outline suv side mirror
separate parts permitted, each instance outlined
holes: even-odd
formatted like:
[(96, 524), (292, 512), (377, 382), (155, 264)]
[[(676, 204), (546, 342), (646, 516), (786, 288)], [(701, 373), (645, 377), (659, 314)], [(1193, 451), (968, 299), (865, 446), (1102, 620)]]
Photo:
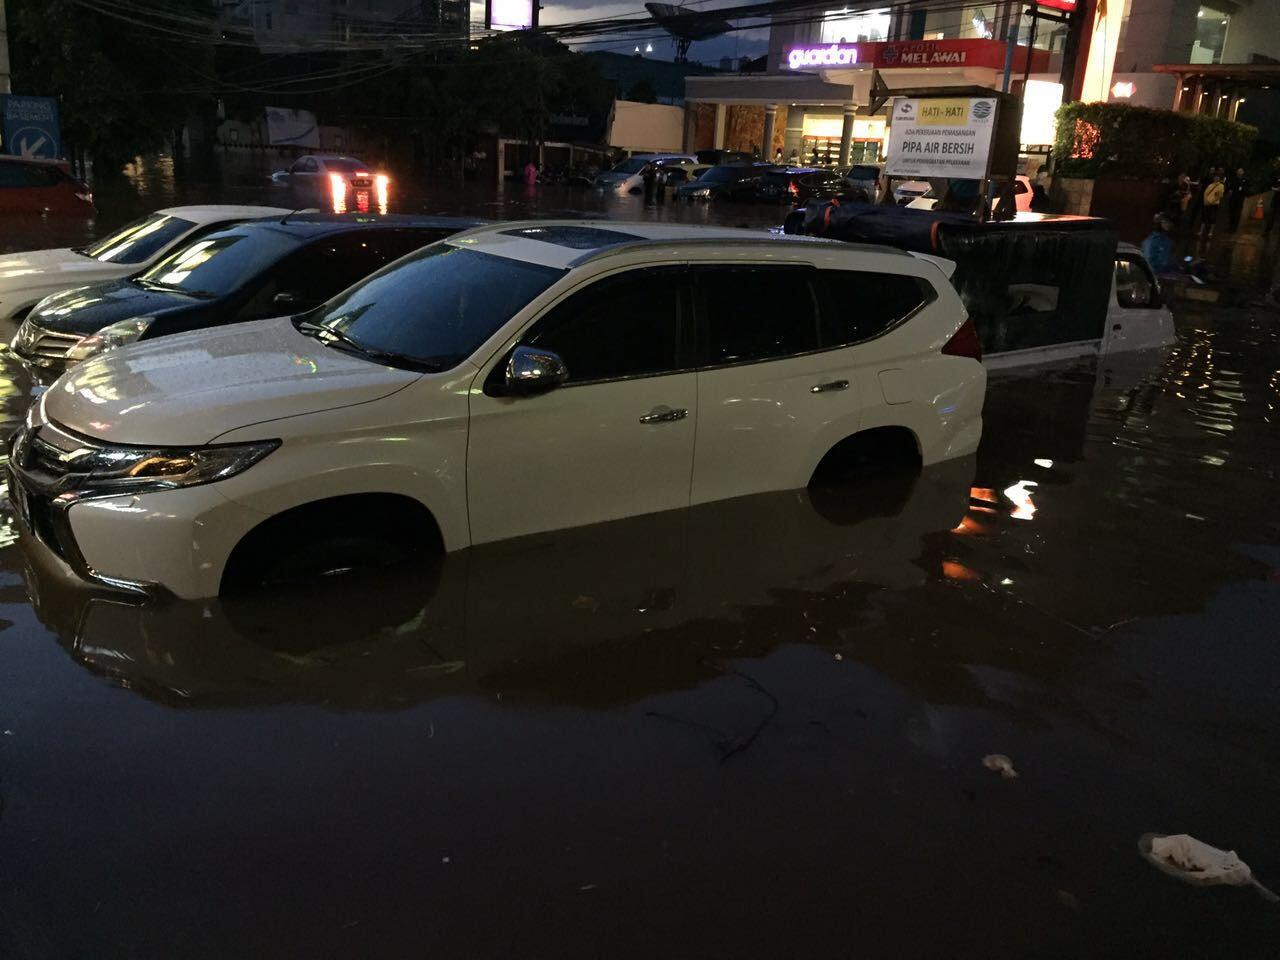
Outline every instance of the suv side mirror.
[(507, 361), (504, 378), (507, 391), (513, 395), (527, 396), (546, 392), (563, 384), (568, 379), (568, 369), (561, 357), (551, 351), (522, 345), (515, 348)]
[(302, 308), (305, 304), (303, 298), (295, 292), (289, 291), (281, 291), (275, 295), (272, 301), (272, 306), (282, 308), (288, 310), (297, 310)]
[(1118, 290), (1118, 299), (1122, 307), (1133, 308), (1138, 308), (1155, 306), (1153, 292), (1149, 284), (1142, 282), (1136, 282), (1131, 285)]

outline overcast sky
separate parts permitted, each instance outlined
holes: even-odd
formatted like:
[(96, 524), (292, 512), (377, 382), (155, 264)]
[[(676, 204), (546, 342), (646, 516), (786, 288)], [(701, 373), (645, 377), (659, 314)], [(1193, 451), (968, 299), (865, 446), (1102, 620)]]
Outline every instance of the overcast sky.
[[(594, 3), (589, 0), (549, 0), (542, 5), (540, 23), (550, 25), (590, 19), (615, 18), (634, 18), (646, 15), (643, 0), (622, 0), (618, 2)], [(757, 57), (767, 51), (768, 27), (732, 32), (721, 37), (693, 43), (689, 55), (691, 59), (717, 66), (722, 57)], [(637, 43), (643, 51), (646, 42), (653, 44), (652, 58), (670, 60), (674, 58), (674, 42), (659, 28), (629, 40), (591, 41), (580, 49), (633, 52)], [(733, 0), (708, 0), (688, 3), (692, 10), (718, 9), (736, 5)]]

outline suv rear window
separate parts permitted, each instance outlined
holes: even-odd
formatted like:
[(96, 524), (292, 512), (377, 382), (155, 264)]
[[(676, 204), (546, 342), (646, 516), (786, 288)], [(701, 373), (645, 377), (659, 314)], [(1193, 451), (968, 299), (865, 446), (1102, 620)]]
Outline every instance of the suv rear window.
[(0, 187), (30, 188), (49, 187), (54, 185), (62, 179), (60, 171), (53, 166), (29, 164), (7, 160), (0, 162)]
[(761, 182), (766, 185), (771, 185), (784, 186), (792, 180), (796, 175), (791, 173), (785, 172), (772, 171), (764, 174)]
[(881, 175), (878, 167), (867, 165), (856, 165), (850, 171), (848, 175), (848, 179), (853, 180), (875, 180)]
[(911, 276), (863, 271), (819, 270), (812, 275), (819, 305), (822, 348), (838, 347), (867, 340), (880, 335), (934, 298), (935, 292), (927, 282)]

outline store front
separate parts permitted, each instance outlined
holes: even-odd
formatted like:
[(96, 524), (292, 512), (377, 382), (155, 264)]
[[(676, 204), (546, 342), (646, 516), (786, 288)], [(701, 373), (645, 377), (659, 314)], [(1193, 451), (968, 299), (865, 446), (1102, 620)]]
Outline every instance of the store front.
[[(763, 113), (761, 146), (769, 145), (768, 155), (826, 165), (846, 165), (882, 159), (887, 135), (888, 103), (873, 115), (869, 111), (873, 73), (878, 72), (889, 88), (960, 86), (1000, 87), (1008, 48), (1004, 42), (984, 38), (899, 41), (874, 40), (790, 43), (772, 48), (769, 74), (687, 78), (686, 98), (690, 103), (715, 105), (717, 119), (730, 104), (751, 104)], [(1048, 69), (1048, 51), (1016, 46), (1012, 66), (1015, 75), (1036, 74)], [(714, 146), (745, 150), (748, 146), (715, 142)], [(724, 128), (718, 118), (712, 136), (723, 136)], [(785, 108), (785, 124), (776, 123), (780, 106)]]

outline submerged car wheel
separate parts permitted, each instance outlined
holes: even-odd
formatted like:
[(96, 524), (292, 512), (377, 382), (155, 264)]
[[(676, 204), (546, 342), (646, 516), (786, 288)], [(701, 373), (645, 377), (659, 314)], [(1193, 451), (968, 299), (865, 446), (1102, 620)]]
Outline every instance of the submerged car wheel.
[(264, 521), (241, 540), (229, 557), (222, 579), (221, 594), (234, 594), (337, 576), (354, 571), (402, 565), (412, 560), (443, 555), (443, 545), (437, 525), (425, 507), (410, 498), (391, 494), (359, 494), (328, 499), (300, 506)]

